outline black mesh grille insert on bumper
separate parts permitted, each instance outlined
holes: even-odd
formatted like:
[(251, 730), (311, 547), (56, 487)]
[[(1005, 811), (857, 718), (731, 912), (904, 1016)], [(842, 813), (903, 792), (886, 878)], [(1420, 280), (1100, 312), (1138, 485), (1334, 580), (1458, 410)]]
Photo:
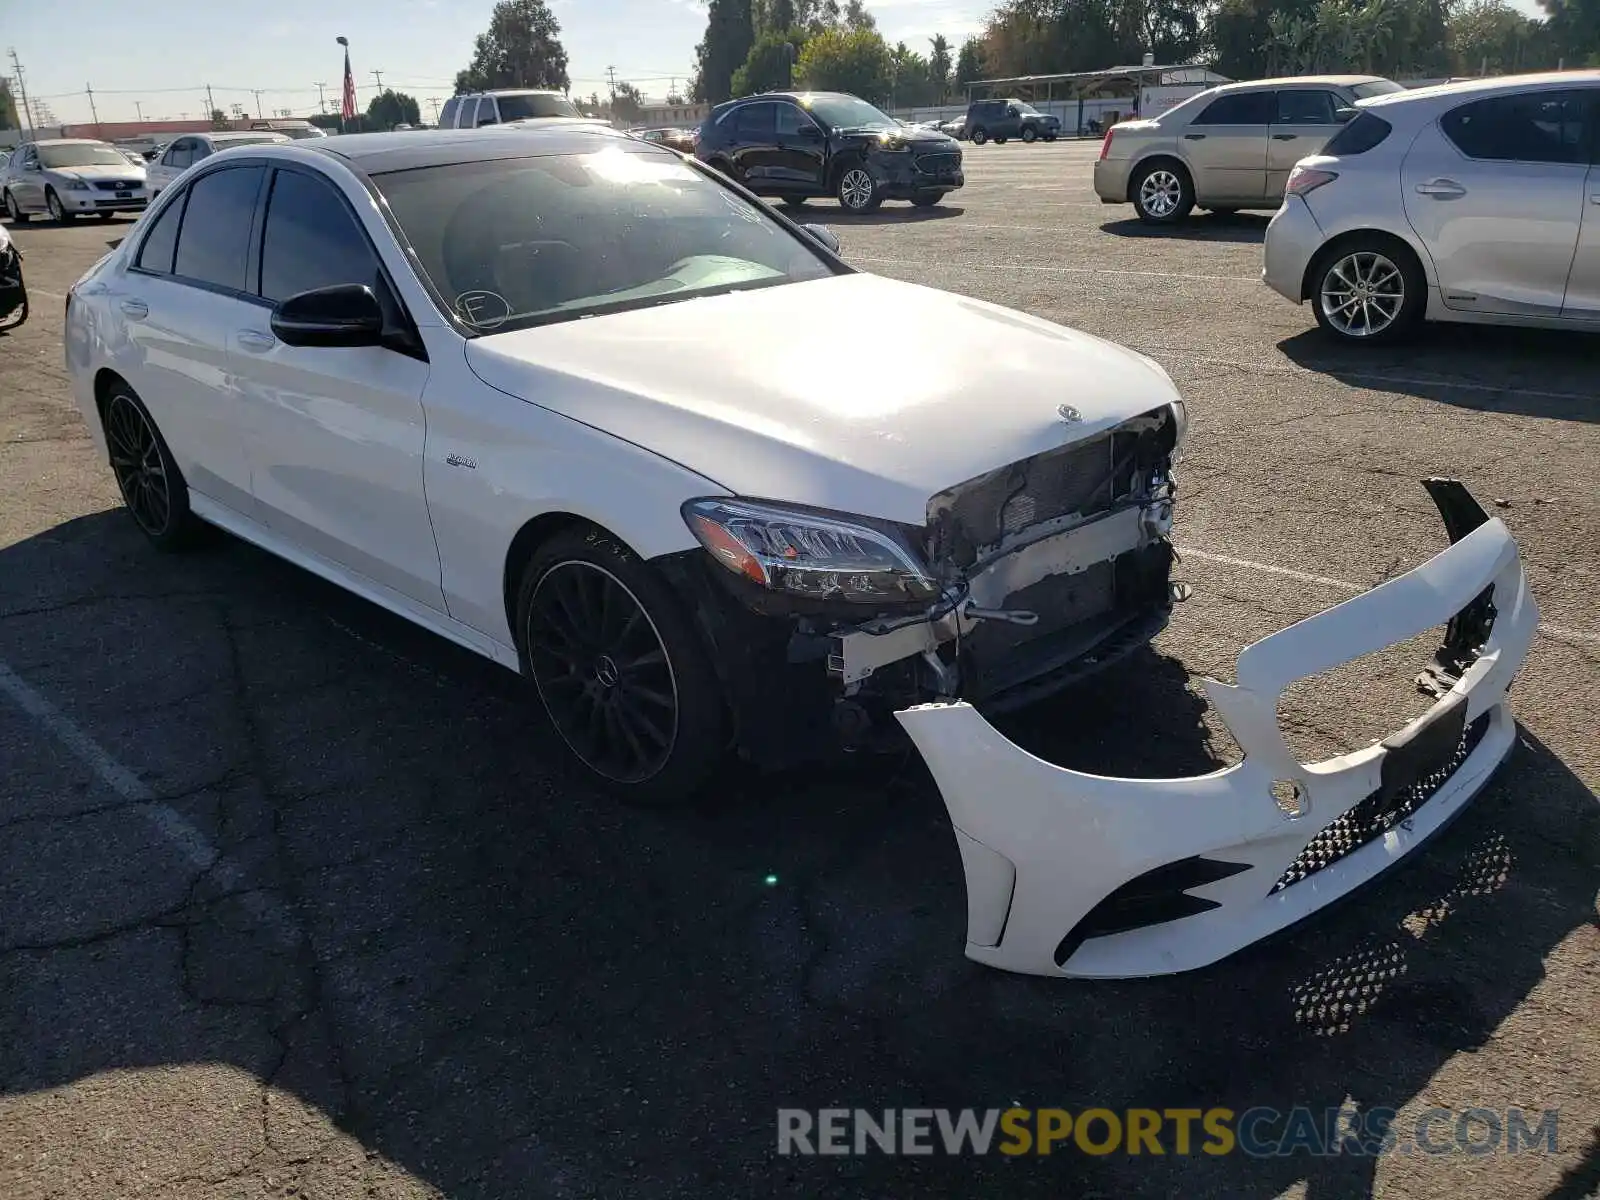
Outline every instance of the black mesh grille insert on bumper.
[(1478, 747), (1489, 727), (1491, 713), (1486, 711), (1465, 727), (1452, 748), (1436, 754), (1430, 770), (1406, 786), (1395, 789), (1380, 787), (1319, 832), (1281, 875), (1269, 893), (1276, 893), (1329, 867), (1379, 837), (1395, 825), (1409, 818), (1433, 798)]

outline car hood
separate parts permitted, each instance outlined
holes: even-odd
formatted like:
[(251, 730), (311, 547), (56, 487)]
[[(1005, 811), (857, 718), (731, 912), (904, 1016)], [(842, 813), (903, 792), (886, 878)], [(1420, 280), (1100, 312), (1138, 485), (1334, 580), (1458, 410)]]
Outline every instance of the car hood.
[[(875, 276), (850, 274), (476, 338), (467, 343), (467, 363), (489, 385), (660, 454), (738, 494), (784, 500), (921, 525), (932, 494), (1009, 463), (1089, 435), (1178, 398), (1172, 382), (1154, 361), (1096, 337), (985, 302)], [(906, 326), (940, 329), (936, 344), (895, 332)]]
[(144, 178), (145, 169), (130, 162), (122, 165), (94, 165), (54, 168), (45, 168), (46, 172), (57, 177), (70, 178), (77, 177), (85, 180), (104, 179), (110, 180), (115, 179)]

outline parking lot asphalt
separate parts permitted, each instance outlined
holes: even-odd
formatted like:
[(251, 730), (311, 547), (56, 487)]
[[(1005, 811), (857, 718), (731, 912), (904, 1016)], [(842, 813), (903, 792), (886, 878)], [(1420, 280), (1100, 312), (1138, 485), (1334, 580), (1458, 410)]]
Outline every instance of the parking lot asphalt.
[[(1449, 831), (1382, 881), (1284, 937), (1193, 975), (1113, 984), (1009, 977), (965, 961), (961, 866), (937, 791), (914, 760), (787, 777), (730, 776), (699, 809), (658, 814), (619, 809), (562, 766), (550, 731), (516, 678), (229, 537), (184, 558), (156, 555), (134, 530), (70, 400), (60, 349), (64, 291), (129, 224), (14, 227), (34, 298), (32, 321), (0, 345), (0, 1195), (22, 1197), (1056, 1196), (1592, 1196), (1600, 1186), (1600, 807), (1595, 695), (1600, 694), (1600, 339), (1514, 331), (1433, 330), (1417, 346), (1366, 354), (1334, 347), (1257, 279), (1265, 216), (1199, 216), (1179, 231), (1148, 231), (1089, 188), (1096, 143), (967, 147), (970, 184), (934, 211), (893, 204), (865, 219), (813, 202), (858, 267), (1002, 303), (1126, 343), (1162, 361), (1188, 399), (1192, 431), (1180, 473), (1179, 572), (1196, 590), (1149, 652), (1012, 721), (1009, 731), (1038, 753), (1086, 770), (1137, 776), (1205, 772), (1237, 752), (1194, 686), (1253, 640), (1419, 563), (1447, 540), (1418, 479), (1456, 473), (1518, 536), (1546, 621), (1514, 693), (1521, 743), (1490, 787)], [(1560, 1109), (1557, 1153), (1308, 1157), (1053, 1154), (1021, 1158), (777, 1157), (776, 1109), (1019, 1106), (1369, 1109)], [(1294, 688), (1280, 717), (1307, 759), (1367, 744), (1423, 709), (1412, 680), (1435, 643), (1425, 639)], [(882, 354), (937, 354), (940, 334), (882, 313)]]

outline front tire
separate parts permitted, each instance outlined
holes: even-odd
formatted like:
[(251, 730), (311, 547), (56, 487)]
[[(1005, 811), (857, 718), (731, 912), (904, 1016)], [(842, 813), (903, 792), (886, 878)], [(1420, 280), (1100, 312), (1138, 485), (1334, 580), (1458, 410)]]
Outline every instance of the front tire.
[(22, 211), (10, 191), (6, 190), (4, 194), (4, 204), (8, 218), (14, 224), (25, 224), (31, 220), (31, 215)]
[(1021, 133), (1021, 139), (1024, 143), (1031, 144), (1038, 139), (1038, 134), (1036, 130), (1031, 127), (1025, 127)]
[(848, 164), (841, 170), (836, 187), (836, 194), (840, 204), (847, 211), (854, 214), (864, 214), (874, 211), (882, 202), (881, 189), (864, 162), (854, 162)]
[(51, 220), (59, 224), (68, 224), (71, 218), (66, 212), (53, 188), (46, 188), (46, 199), (47, 209)]
[(1318, 326), (1341, 342), (1367, 346), (1393, 344), (1413, 335), (1423, 320), (1426, 302), (1426, 281), (1414, 255), (1401, 245), (1379, 237), (1360, 237), (1343, 242), (1321, 255), (1311, 273), (1311, 302)]
[(611, 791), (631, 803), (660, 806), (691, 799), (720, 764), (726, 744), (723, 696), (705, 650), (679, 600), (653, 570), (614, 538), (597, 528), (578, 528), (557, 534), (537, 550), (521, 575), (517, 604), (518, 641), (524, 673), (531, 679), (555, 730), (575, 757)]
[(984, 145), (988, 140), (988, 134), (986, 129), (980, 127), (973, 130), (970, 136), (971, 142), (975, 145)]
[(1148, 224), (1175, 224), (1185, 219), (1193, 209), (1195, 201), (1193, 186), (1185, 170), (1175, 163), (1157, 162), (1142, 168), (1135, 177), (1131, 188), (1132, 200), (1140, 220)]
[(796, 209), (800, 209), (804, 207), (807, 201), (808, 197), (802, 196), (785, 196), (781, 198), (781, 203), (787, 208)]
[(135, 523), (156, 548), (163, 551), (177, 551), (193, 546), (200, 531), (200, 522), (191, 513), (187, 483), (142, 399), (120, 379), (112, 386), (101, 409), (111, 466), (126, 506)]

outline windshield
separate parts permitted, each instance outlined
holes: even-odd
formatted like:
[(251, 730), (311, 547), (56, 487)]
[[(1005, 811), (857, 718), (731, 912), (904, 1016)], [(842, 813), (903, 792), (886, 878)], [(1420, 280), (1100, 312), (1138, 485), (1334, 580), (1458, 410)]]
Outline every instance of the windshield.
[(503, 95), (496, 97), (501, 120), (510, 121), (537, 118), (560, 117), (582, 117), (574, 104), (562, 96), (550, 94), (524, 94), (520, 95)]
[(298, 140), (318, 138), (327, 136), (323, 131), (313, 127), (287, 127), (277, 131), (292, 139)]
[(841, 129), (865, 128), (895, 130), (899, 128), (895, 120), (872, 105), (854, 96), (831, 94), (799, 96), (799, 103), (831, 127)]
[(1023, 114), (1038, 115), (1043, 115), (1029, 103), (1020, 101), (1014, 101), (1010, 102)]
[(633, 143), (629, 150), (615, 145), (595, 153), (474, 162), (376, 174), (372, 178), (415, 250), (434, 289), (454, 314), (480, 335), (744, 289), (820, 279), (836, 271), (814, 248), (759, 209), (673, 156)]
[(38, 155), (41, 163), (45, 168), (56, 169), (90, 166), (127, 166), (126, 161), (118, 151), (109, 145), (93, 143), (79, 143), (73, 144), (38, 147)]
[(1379, 80), (1354, 85), (1350, 89), (1355, 98), (1361, 99), (1398, 92), (1406, 90), (1402, 85), (1388, 80)]

